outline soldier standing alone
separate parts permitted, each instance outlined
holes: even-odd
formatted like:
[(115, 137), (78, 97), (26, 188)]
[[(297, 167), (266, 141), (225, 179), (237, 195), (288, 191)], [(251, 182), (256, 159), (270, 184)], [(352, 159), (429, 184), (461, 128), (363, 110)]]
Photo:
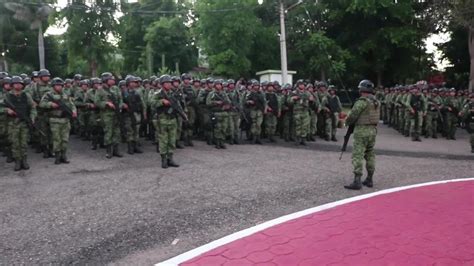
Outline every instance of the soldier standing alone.
[[(380, 116), (380, 102), (375, 99), (374, 92), (374, 84), (368, 80), (362, 80), (358, 86), (361, 97), (357, 100), (349, 114), (346, 121), (347, 125), (354, 126), (354, 138), (352, 158), (352, 162), (354, 169), (354, 180), (352, 184), (344, 186), (346, 189), (361, 190), (362, 184), (368, 187), (373, 187), (373, 176), (375, 169), (375, 155), (374, 148), (376, 140), (377, 130), (377, 126)], [(361, 179), (363, 172), (363, 160), (366, 159), (367, 178), (361, 185)]]

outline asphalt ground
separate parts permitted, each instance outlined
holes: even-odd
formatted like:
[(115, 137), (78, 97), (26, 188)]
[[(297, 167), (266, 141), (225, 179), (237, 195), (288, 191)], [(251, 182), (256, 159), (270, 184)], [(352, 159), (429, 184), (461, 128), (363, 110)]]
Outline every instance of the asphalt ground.
[(352, 181), (352, 168), (349, 150), (339, 162), (339, 151), (345, 130), (339, 130), (337, 143), (320, 140), (302, 148), (280, 141), (276, 144), (228, 146), (228, 150), (217, 150), (198, 141), (195, 147), (176, 151), (175, 158), (181, 168), (160, 169), (160, 156), (149, 142), (144, 142), (145, 153), (112, 160), (105, 159), (105, 150), (90, 151), (88, 142), (81, 141), (72, 136), (70, 154), (71, 164), (56, 166), (53, 159), (42, 159), (39, 154), (30, 153), (30, 171), (13, 172), (13, 165), (0, 162), (0, 264), (10, 265), (27, 264), (80, 264), (151, 265), (232, 233), (280, 216), (341, 199), (388, 188), (430, 181), (474, 177), (474, 156), (470, 151), (467, 132), (459, 130), (457, 141), (425, 139), (420, 143), (412, 141), (381, 125), (376, 146), (377, 162), (374, 188), (360, 191), (347, 191), (342, 186)]

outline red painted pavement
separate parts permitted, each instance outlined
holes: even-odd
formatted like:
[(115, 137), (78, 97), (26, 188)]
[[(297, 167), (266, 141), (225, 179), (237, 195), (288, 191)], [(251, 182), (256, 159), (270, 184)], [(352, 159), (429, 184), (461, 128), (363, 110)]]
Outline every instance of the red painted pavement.
[(464, 181), (420, 187), (378, 196), (350, 203), (283, 223), (219, 247), (186, 262), (181, 265), (236, 265), (240, 266), (251, 265), (399, 265), (474, 265), (474, 181)]

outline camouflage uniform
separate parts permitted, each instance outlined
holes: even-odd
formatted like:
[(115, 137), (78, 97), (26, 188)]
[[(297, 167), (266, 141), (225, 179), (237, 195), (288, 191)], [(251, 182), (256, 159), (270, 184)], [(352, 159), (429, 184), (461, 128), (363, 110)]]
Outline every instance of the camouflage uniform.
[(191, 85), (187, 85), (183, 82), (181, 89), (185, 96), (185, 100), (186, 112), (188, 117), (188, 121), (184, 124), (183, 133), (184, 140), (186, 146), (194, 146), (192, 140), (196, 123), (197, 118), (197, 105), (198, 91), (194, 89)]
[[(349, 125), (355, 125), (354, 132), (354, 139), (352, 157), (352, 163), (354, 170), (354, 182), (350, 185), (344, 187), (350, 189), (360, 189), (361, 185), (360, 180), (363, 173), (363, 162), (366, 161), (367, 178), (363, 184), (369, 187), (372, 187), (372, 180), (375, 169), (375, 155), (374, 148), (376, 140), (377, 131), (377, 127), (380, 117), (380, 102), (378, 102), (373, 94), (366, 94), (366, 96), (362, 95), (355, 103), (348, 116), (346, 122)], [(359, 85), (360, 92), (372, 93), (373, 89), (373, 83), (367, 80), (362, 80)]]
[[(128, 154), (141, 153), (143, 152), (138, 145), (140, 129), (141, 125), (142, 117), (145, 117), (146, 105), (142, 95), (143, 91), (141, 91), (137, 88), (131, 87), (129, 83), (127, 88), (122, 94), (123, 102), (128, 106), (122, 113), (123, 117), (122, 117), (124, 125), (126, 141), (128, 145)], [(134, 83), (137, 81), (135, 77), (131, 77), (132, 80), (128, 79), (127, 83), (133, 82)]]
[(455, 136), (457, 128), (456, 125), (458, 121), (459, 104), (457, 100), (454, 96), (449, 96), (445, 99), (444, 104), (444, 108), (446, 115), (445, 120), (446, 128), (447, 137), (445, 138), (455, 140)]
[(264, 95), (267, 101), (267, 111), (265, 115), (264, 116), (264, 120), (266, 133), (270, 141), (271, 142), (275, 142), (274, 136), (276, 133), (278, 117), (279, 118), (281, 114), (281, 102), (280, 97), (278, 97), (276, 93), (272, 92), (268, 92)]
[(428, 97), (427, 101), (428, 101), (426, 120), (426, 137), (430, 137), (437, 138), (438, 126), (438, 122), (441, 104), (442, 104), (441, 99), (442, 98), (437, 95), (433, 95), (433, 94)]
[(306, 145), (305, 141), (307, 136), (309, 132), (310, 119), (309, 114), (309, 101), (310, 95), (308, 92), (297, 89), (290, 95), (289, 102), (293, 109), (293, 115), (295, 130), (296, 140), (296, 144)]
[[(52, 153), (52, 146), (51, 133), (49, 121), (49, 112), (40, 106), (38, 106), (39, 108), (37, 109), (38, 117), (37, 125), (38, 129), (42, 131), (46, 135), (39, 135), (41, 148), (44, 154), (43, 158), (47, 158), (52, 156), (51, 151)], [(47, 83), (41, 82), (37, 83), (34, 91), (32, 95), (33, 100), (38, 104), (39, 104), (44, 95), (52, 90), (51, 86)]]
[(231, 103), (234, 109), (229, 112), (229, 134), (227, 134), (231, 136), (231, 143), (238, 144), (239, 142), (239, 136), (241, 120), (241, 114), (238, 110), (242, 110), (243, 107), (241, 101), (241, 96), (238, 90), (237, 89), (233, 89), (227, 94)]
[[(104, 142), (107, 149), (106, 158), (111, 158), (112, 156), (123, 157), (119, 151), (119, 144), (121, 139), (121, 135), (120, 131), (122, 127), (121, 120), (121, 111), (123, 107), (123, 102), (120, 90), (117, 86), (109, 86), (106, 84), (106, 80), (102, 79), (104, 83), (102, 88), (98, 89), (95, 94), (95, 98), (94, 103), (100, 110), (100, 115), (101, 119), (104, 129)], [(107, 104), (112, 104), (115, 109), (113, 109)]]
[[(228, 112), (230, 111), (231, 105), (230, 101), (226, 93), (222, 91), (215, 90), (217, 91), (210, 92), (206, 99), (206, 103), (208, 107), (213, 114), (216, 120), (214, 124), (213, 132), (216, 148), (221, 149), (219, 148), (225, 149), (224, 141), (228, 131), (229, 121), (229, 116)], [(218, 82), (217, 80), (215, 86), (218, 86)]]
[[(255, 90), (250, 92), (246, 95), (246, 107), (248, 108), (250, 116), (251, 124), (250, 132), (252, 136), (252, 141), (257, 144), (262, 144), (260, 138), (261, 138), (261, 134), (263, 119), (263, 114), (266, 109), (266, 102), (264, 94), (260, 91), (256, 91)], [(259, 86), (257, 81), (253, 86), (254, 87)]]
[(420, 136), (422, 132), (422, 128), (423, 118), (426, 111), (425, 106), (425, 102), (422, 95), (418, 94), (408, 94), (405, 104), (407, 110), (409, 114), (410, 126), (410, 134), (413, 141), (421, 141)]
[[(70, 163), (67, 159), (66, 154), (68, 146), (69, 136), (71, 127), (70, 120), (74, 117), (68, 117), (62, 109), (53, 107), (53, 102), (61, 102), (65, 104), (72, 112), (72, 113), (76, 113), (76, 108), (71, 98), (67, 94), (63, 92), (58, 92), (54, 90), (46, 93), (42, 98), (39, 106), (44, 109), (50, 110), (48, 115), (49, 119), (49, 124), (51, 129), (52, 137), (52, 145), (56, 158), (55, 164), (64, 163)], [(56, 79), (53, 79), (53, 82), (56, 82)]]
[(87, 134), (91, 136), (92, 144), (91, 146), (92, 150), (96, 150), (98, 145), (104, 143), (104, 137), (103, 126), (102, 121), (100, 117), (100, 109), (95, 105), (95, 101), (97, 89), (95, 84), (99, 84), (102, 82), (97, 78), (91, 79), (91, 82), (93, 87), (89, 89), (86, 93), (83, 101), (87, 104), (87, 108), (85, 110), (86, 115), (89, 117), (88, 121)]

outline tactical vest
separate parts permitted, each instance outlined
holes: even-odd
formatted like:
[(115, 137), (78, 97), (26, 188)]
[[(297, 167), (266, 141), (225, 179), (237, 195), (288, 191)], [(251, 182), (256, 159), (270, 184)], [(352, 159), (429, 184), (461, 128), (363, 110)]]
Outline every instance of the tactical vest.
[[(172, 107), (171, 106), (167, 106), (161, 105), (161, 106), (156, 108), (156, 114), (160, 115), (165, 114), (173, 117), (177, 117), (176, 113)], [(166, 99), (167, 97), (163, 90), (160, 90), (159, 95), (161, 100), (162, 99)]]
[(143, 111), (142, 104), (142, 100), (138, 92), (137, 92), (133, 90), (132, 91), (124, 93), (123, 101), (128, 105), (129, 109), (130, 112), (135, 113), (140, 113)]
[(30, 113), (30, 107), (28, 104), (27, 96), (24, 92), (17, 96), (13, 94), (7, 94), (6, 97), (11, 104), (15, 107), (15, 112), (20, 114), (24, 117), (29, 117)]
[(337, 96), (331, 97), (333, 96), (328, 96), (328, 106), (331, 112), (334, 113), (339, 112), (341, 111), (339, 105)]
[[(214, 93), (210, 96), (209, 96), (211, 101), (226, 101), (226, 99), (224, 93), (219, 94), (218, 92), (212, 92)], [(221, 106), (213, 105), (209, 107), (211, 112), (222, 112), (226, 110), (223, 110), (223, 106)]]
[(202, 99), (199, 103), (199, 105), (204, 105), (204, 106), (206, 105), (206, 101), (207, 97), (211, 91), (210, 91), (206, 89), (204, 89), (201, 95), (202, 95), (202, 96), (201, 100)]
[(278, 102), (277, 95), (274, 93), (268, 93), (267, 92), (266, 97), (268, 101), (268, 106), (272, 109), (272, 113), (277, 114), (278, 112)]
[(410, 100), (410, 106), (416, 111), (420, 111), (421, 109), (421, 95), (411, 95)]
[(366, 101), (367, 105), (363, 112), (360, 115), (356, 123), (356, 125), (377, 125), (380, 119), (380, 103), (374, 98), (375, 99), (364, 98), (360, 98), (360, 100), (362, 100)]
[(246, 99), (254, 101), (255, 105), (251, 106), (250, 107), (250, 108), (254, 108), (259, 110), (264, 111), (264, 106), (265, 106), (263, 94), (259, 93), (261, 92), (256, 92), (252, 91), (248, 96), (248, 98)]

